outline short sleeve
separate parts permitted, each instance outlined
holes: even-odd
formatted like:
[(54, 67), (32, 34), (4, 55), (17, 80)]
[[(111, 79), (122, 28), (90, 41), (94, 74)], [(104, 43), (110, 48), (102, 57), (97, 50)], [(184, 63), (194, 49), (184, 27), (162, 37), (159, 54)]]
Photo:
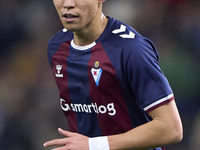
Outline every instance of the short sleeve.
[(140, 36), (132, 42), (131, 47), (130, 45), (126, 47), (124, 54), (124, 68), (126, 68), (125, 74), (127, 78), (127, 80), (134, 93), (137, 102), (143, 110), (147, 112), (147, 113), (160, 106), (174, 99), (173, 93), (168, 81), (161, 70), (159, 64), (159, 57), (156, 49), (152, 42), (146, 38)]

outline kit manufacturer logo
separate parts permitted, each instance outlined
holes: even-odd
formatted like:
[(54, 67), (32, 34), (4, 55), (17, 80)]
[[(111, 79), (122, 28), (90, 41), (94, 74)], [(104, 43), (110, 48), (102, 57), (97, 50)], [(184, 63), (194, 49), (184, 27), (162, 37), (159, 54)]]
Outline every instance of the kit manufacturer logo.
[(125, 25), (121, 25), (120, 28), (112, 31), (113, 34), (119, 34), (120, 37), (125, 38), (134, 39), (135, 37), (135, 32), (134, 34), (131, 30), (129, 33), (130, 34), (125, 34), (125, 32), (127, 28)]
[(57, 74), (56, 72), (55, 75), (57, 77), (63, 77), (63, 74), (61, 74), (62, 65), (56, 65)]

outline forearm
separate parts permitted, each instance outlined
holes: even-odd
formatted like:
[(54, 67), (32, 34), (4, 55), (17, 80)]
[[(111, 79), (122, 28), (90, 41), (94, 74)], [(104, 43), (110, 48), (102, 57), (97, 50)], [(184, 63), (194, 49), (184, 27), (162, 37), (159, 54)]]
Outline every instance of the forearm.
[(123, 134), (108, 136), (108, 139), (110, 150), (123, 149), (129, 149), (140, 150), (144, 149), (144, 150), (158, 147), (178, 142), (178, 139), (176, 139), (176, 136), (171, 134), (172, 131), (163, 125), (157, 121), (153, 121), (138, 127), (127, 132)]
[[(153, 149), (153, 148), (165, 146), (171, 144), (178, 142), (182, 139), (182, 126), (180, 118), (177, 110), (174, 101), (166, 105), (161, 108), (159, 108), (151, 113), (149, 114), (151, 115), (153, 119), (152, 121), (133, 129), (123, 134), (108, 136), (108, 140), (110, 148), (110, 150), (118, 150), (123, 149), (123, 150), (127, 149), (142, 150)], [(161, 117), (164, 116), (166, 117)]]

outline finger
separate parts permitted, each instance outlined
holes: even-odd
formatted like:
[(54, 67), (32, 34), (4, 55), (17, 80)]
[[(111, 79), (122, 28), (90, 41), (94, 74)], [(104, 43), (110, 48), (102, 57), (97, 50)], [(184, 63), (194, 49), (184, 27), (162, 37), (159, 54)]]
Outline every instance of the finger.
[(43, 144), (44, 147), (59, 146), (63, 146), (67, 144), (67, 140), (66, 142), (67, 139), (56, 139), (54, 140), (48, 141)]
[(73, 134), (73, 132), (71, 132), (64, 130), (60, 128), (58, 128), (58, 132), (62, 135), (67, 137), (71, 137)]

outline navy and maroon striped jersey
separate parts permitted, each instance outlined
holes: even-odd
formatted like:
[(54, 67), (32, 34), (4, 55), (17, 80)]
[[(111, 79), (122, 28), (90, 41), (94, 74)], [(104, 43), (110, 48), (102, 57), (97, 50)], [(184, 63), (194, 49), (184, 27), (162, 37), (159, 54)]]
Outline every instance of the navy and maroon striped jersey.
[(158, 54), (154, 46), (151, 41), (137, 33), (133, 28), (125, 24), (110, 17), (105, 29), (99, 38), (91, 44), (86, 46), (78, 46), (73, 43), (73, 33), (64, 29), (50, 39), (48, 47), (48, 57), (59, 91), (61, 107), (68, 121), (70, 130), (91, 137), (123, 133), (134, 128), (150, 121), (151, 119), (148, 113), (154, 109), (174, 99), (173, 93), (167, 80), (159, 67), (158, 58)]

